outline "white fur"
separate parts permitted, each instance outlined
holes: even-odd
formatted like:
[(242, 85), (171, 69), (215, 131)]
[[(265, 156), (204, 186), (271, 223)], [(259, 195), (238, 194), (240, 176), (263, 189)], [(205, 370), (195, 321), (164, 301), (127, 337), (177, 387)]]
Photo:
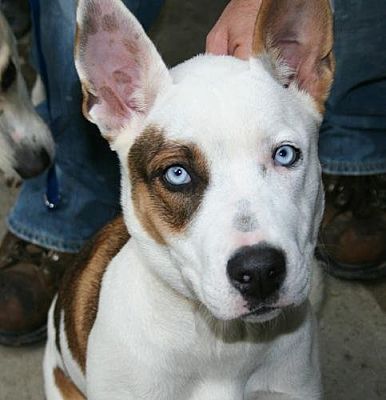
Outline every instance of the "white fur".
[(40, 75), (38, 75), (36, 79), (35, 83), (32, 89), (31, 95), (31, 99), (33, 106), (37, 106), (42, 103), (46, 100), (46, 93), (44, 85)]
[[(265, 57), (243, 61), (230, 57), (198, 56), (170, 70), (171, 79), (165, 77), (166, 69), (148, 39), (141, 43), (149, 48), (147, 61), (157, 66), (158, 89), (149, 112), (132, 115), (123, 128), (109, 134), (114, 139), (111, 145), (121, 160), (123, 213), (131, 238), (109, 265), (102, 281), (97, 317), (88, 340), (86, 376), (79, 380), (79, 369), (63, 357), (66, 372), (90, 400), (114, 399), (221, 400), (293, 399), (318, 400), (322, 398), (315, 323), (308, 301), (315, 244), (323, 207), (323, 196), (317, 152), (317, 134), (321, 118), (310, 95), (298, 90), (294, 83), (286, 90), (273, 76)], [(158, 126), (169, 140), (194, 143), (207, 160), (210, 176), (200, 207), (186, 230), (177, 234), (163, 232), (166, 245), (157, 243), (142, 226), (132, 199), (127, 159), (132, 144), (145, 126)], [(240, 246), (262, 242), (284, 249), (287, 260), (287, 274), (275, 305), (279, 310), (257, 317), (243, 317), (250, 311), (244, 298), (231, 284), (226, 273), (227, 261)], [(283, 143), (290, 143), (302, 150), (302, 160), (291, 170), (273, 164), (272, 152)], [(253, 232), (241, 233), (231, 222), (241, 210), (258, 221)], [(102, 107), (96, 106), (90, 113), (102, 129), (106, 128)], [(77, 66), (82, 78), (87, 80), (86, 71), (77, 59)], [(133, 26), (135, 19), (127, 11), (128, 25)], [(135, 24), (139, 42), (144, 32)], [(49, 324), (49, 338), (54, 336), (53, 325)], [(80, 1), (82, 11), (86, 1)], [(61, 338), (66, 338), (61, 326)], [(53, 369), (55, 364), (44, 366)]]
[(62, 398), (60, 393), (58, 389), (55, 384), (55, 380), (52, 367), (53, 365), (58, 366), (64, 370), (64, 366), (60, 355), (56, 348), (55, 341), (56, 337), (53, 319), (53, 315), (56, 302), (56, 298), (55, 298), (50, 308), (48, 316), (48, 325), (47, 327), (49, 334), (45, 350), (43, 365), (44, 378), (45, 386), (46, 398), (54, 400), (61, 400)]
[[(88, 399), (169, 399), (173, 400), (210, 399), (233, 400), (252, 397), (252, 392), (271, 390), (291, 394), (294, 398), (319, 399), (319, 369), (314, 366), (310, 368), (308, 355), (313, 353), (312, 362), (317, 362), (314, 337), (309, 310), (302, 308), (292, 314), (289, 312), (273, 322), (265, 325), (245, 323), (241, 321), (222, 322), (214, 319), (199, 303), (189, 301), (153, 275), (143, 263), (142, 259), (135, 256), (138, 250), (134, 242), (129, 243), (112, 263), (104, 280), (98, 316), (91, 335), (88, 349), (87, 376)], [(295, 374), (287, 367), (292, 364), (301, 370)], [(308, 377), (307, 382), (303, 374), (306, 370)]]

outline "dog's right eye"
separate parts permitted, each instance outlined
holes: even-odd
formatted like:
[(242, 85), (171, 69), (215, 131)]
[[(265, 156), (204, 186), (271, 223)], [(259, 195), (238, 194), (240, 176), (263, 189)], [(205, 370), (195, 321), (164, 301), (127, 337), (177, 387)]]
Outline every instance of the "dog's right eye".
[(17, 72), (16, 67), (12, 60), (10, 60), (7, 66), (3, 72), (1, 78), (1, 87), (2, 91), (7, 91), (14, 82), (15, 81), (17, 76)]
[(300, 158), (301, 155), (300, 150), (291, 145), (283, 145), (278, 148), (274, 151), (273, 157), (275, 164), (285, 167), (290, 167), (296, 163)]
[(186, 169), (181, 166), (177, 165), (176, 165), (169, 167), (164, 173), (163, 177), (166, 183), (175, 187), (179, 187), (184, 186), (190, 183), (191, 183), (191, 177), (187, 171)]

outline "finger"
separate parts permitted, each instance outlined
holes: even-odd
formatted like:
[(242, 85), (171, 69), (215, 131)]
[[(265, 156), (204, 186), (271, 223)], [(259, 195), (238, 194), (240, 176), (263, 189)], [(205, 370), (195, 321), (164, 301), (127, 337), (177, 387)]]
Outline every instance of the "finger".
[(227, 55), (228, 53), (228, 37), (227, 33), (223, 32), (219, 32), (212, 30), (208, 35), (206, 39), (206, 53), (208, 53), (216, 55)]
[(252, 42), (250, 41), (245, 41), (245, 42), (237, 44), (234, 46), (229, 50), (229, 54), (240, 59), (246, 60), (250, 58), (252, 54)]

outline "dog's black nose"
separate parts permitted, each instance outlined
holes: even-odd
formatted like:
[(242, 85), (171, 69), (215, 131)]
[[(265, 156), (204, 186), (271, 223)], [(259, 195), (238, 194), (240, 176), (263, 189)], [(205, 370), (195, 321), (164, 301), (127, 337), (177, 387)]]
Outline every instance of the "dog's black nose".
[(14, 168), (21, 178), (28, 179), (36, 176), (43, 172), (50, 165), (52, 161), (50, 156), (48, 152), (44, 147), (36, 151), (31, 150), (26, 147), (21, 147), (16, 151), (15, 156), (15, 160), (16, 164)]
[(232, 256), (227, 265), (227, 272), (233, 286), (237, 288), (247, 300), (260, 302), (267, 299), (275, 293), (283, 284), (286, 273), (286, 260), (283, 252), (266, 244), (260, 244), (258, 245), (242, 247)]

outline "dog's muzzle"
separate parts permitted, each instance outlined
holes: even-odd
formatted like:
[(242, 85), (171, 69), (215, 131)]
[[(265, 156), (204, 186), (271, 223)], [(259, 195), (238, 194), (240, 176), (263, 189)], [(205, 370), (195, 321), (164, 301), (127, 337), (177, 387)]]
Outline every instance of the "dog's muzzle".
[(28, 179), (36, 176), (42, 173), (50, 165), (52, 161), (51, 157), (49, 153), (46, 149), (42, 147), (38, 150), (34, 150), (30, 149), (26, 144), (16, 150), (14, 158), (15, 158), (15, 163), (14, 167), (15, 171), (19, 174), (22, 179)]
[(263, 244), (242, 247), (231, 257), (227, 264), (227, 273), (231, 283), (243, 296), (247, 302), (250, 309), (264, 309), (264, 306), (268, 306), (273, 303), (278, 292), (284, 281), (286, 274), (286, 259), (283, 251), (263, 243)]

